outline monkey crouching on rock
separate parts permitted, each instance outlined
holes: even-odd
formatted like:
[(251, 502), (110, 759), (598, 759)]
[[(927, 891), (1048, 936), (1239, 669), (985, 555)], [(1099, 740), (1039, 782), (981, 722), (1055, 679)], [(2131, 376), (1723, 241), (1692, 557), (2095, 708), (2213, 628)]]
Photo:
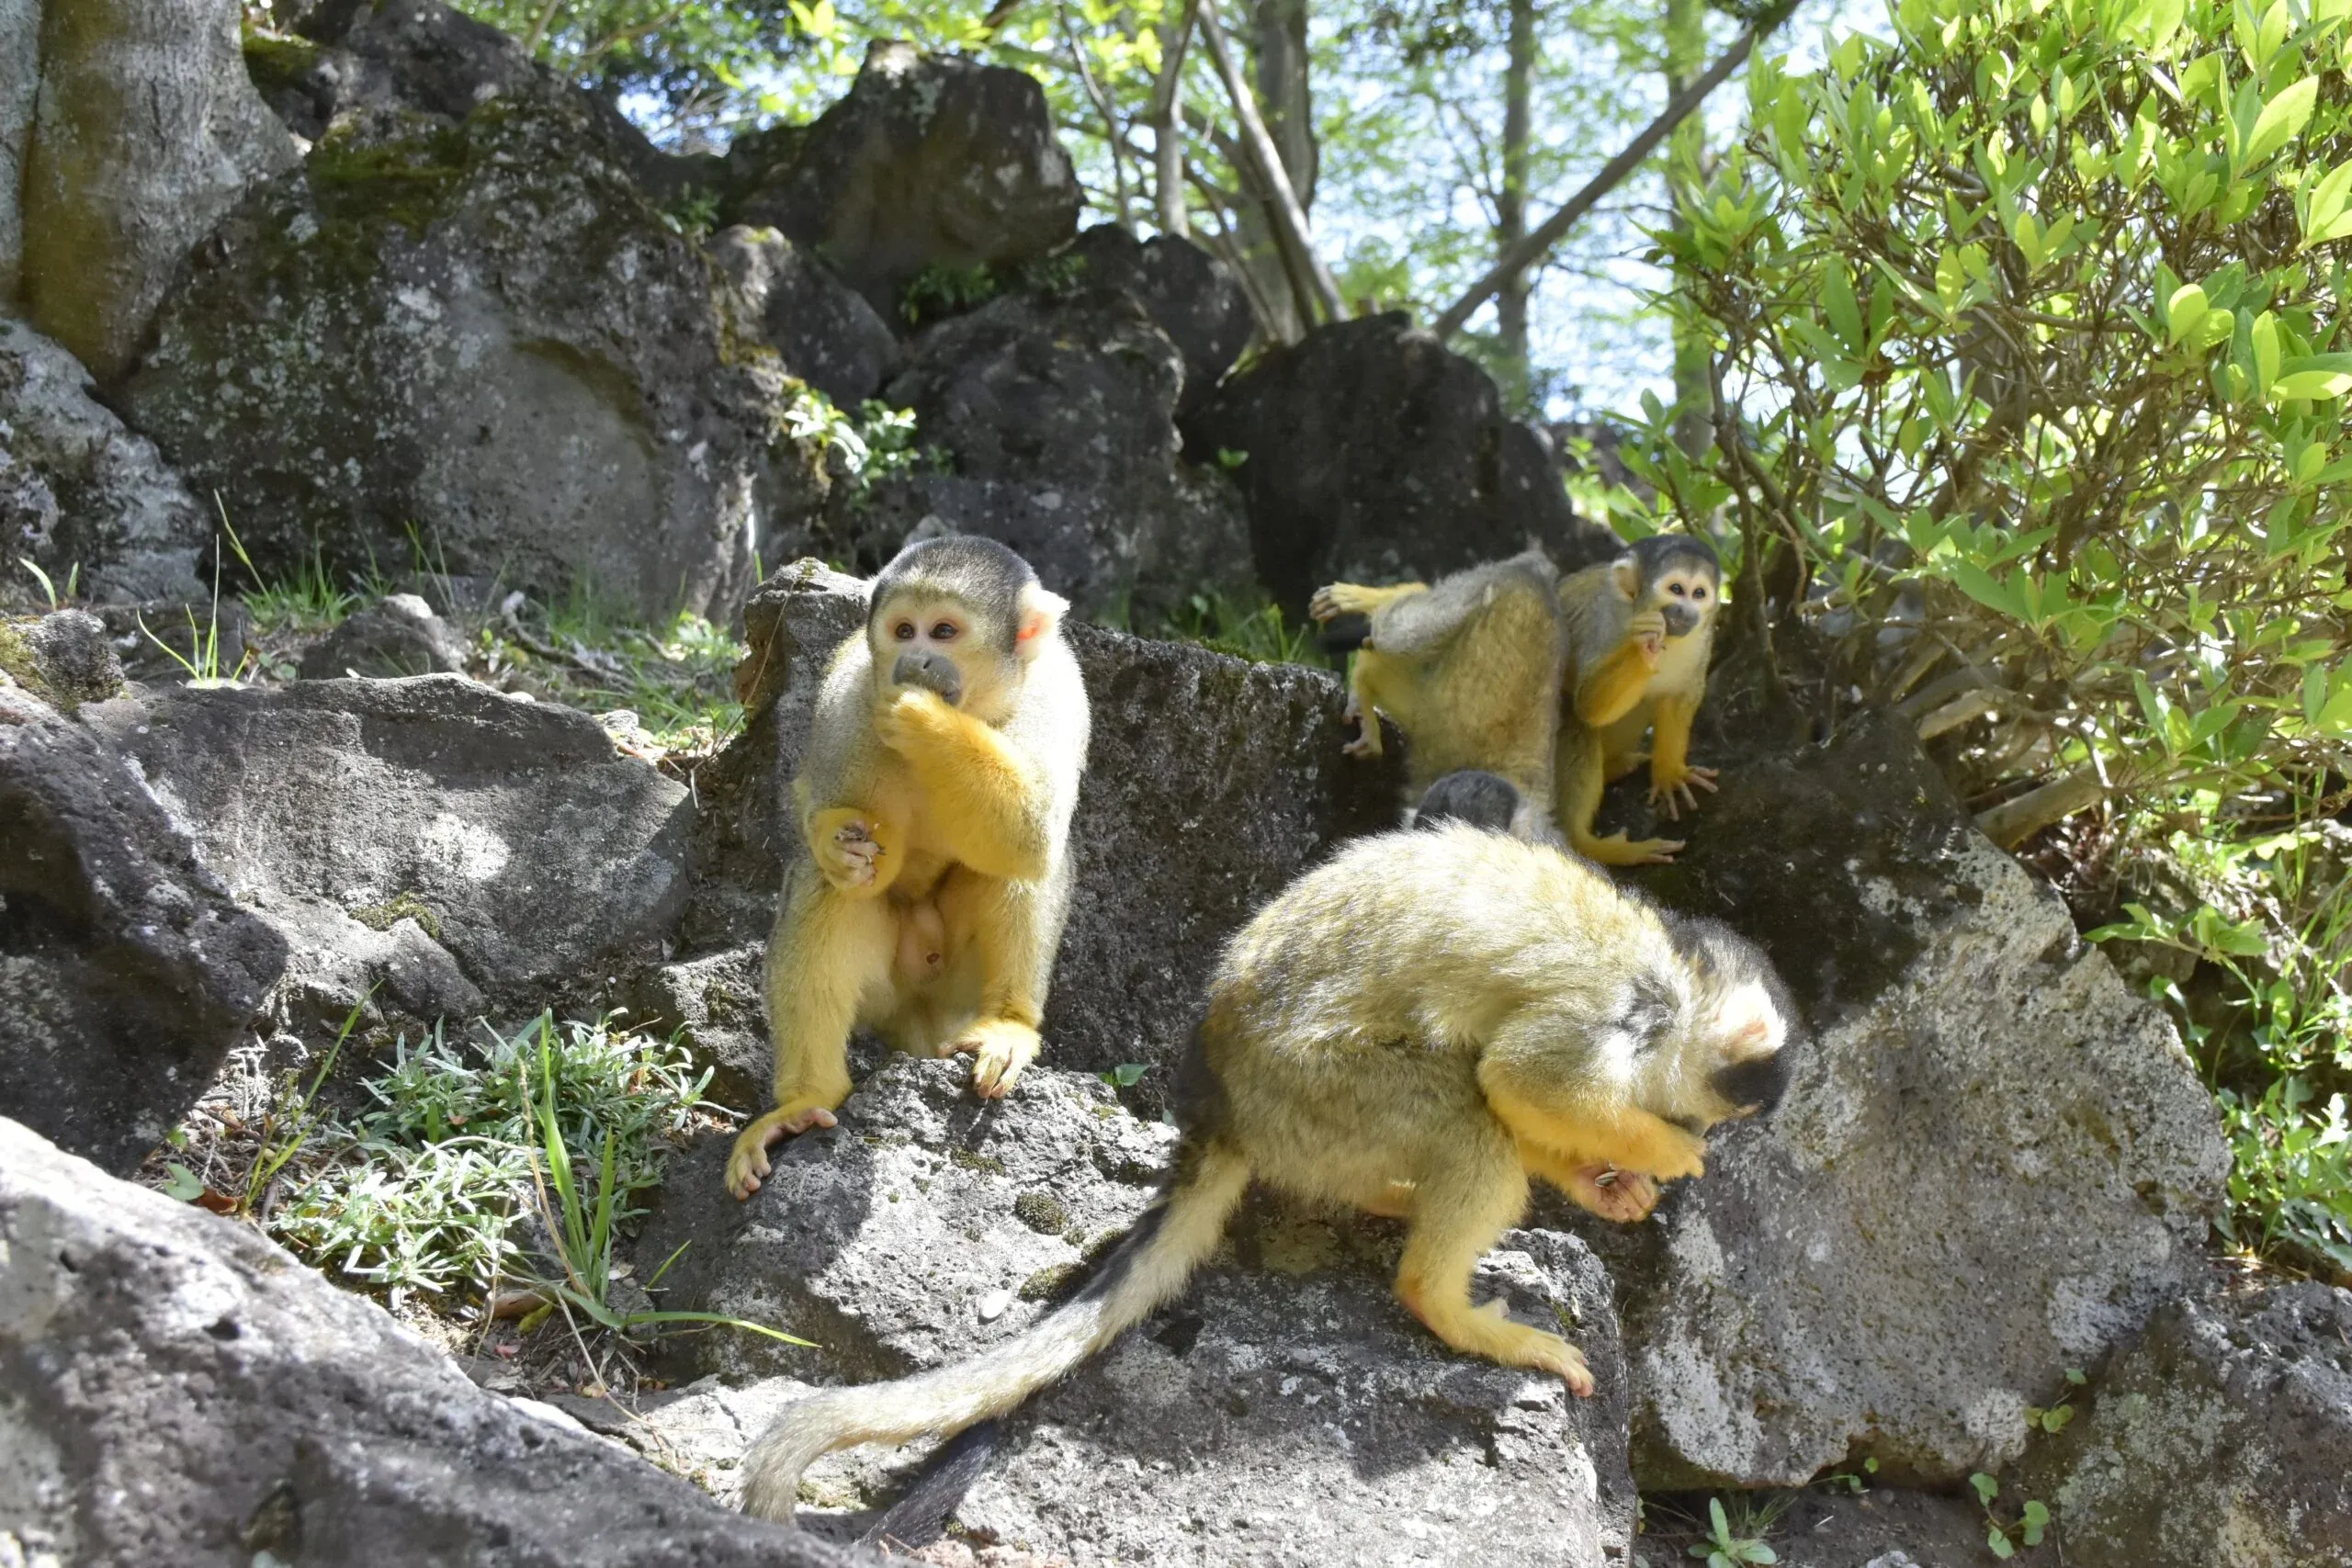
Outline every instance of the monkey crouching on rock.
[(1069, 833), (1089, 743), (1090, 710), (1080, 670), (1059, 630), (1066, 606), (1014, 552), (985, 537), (956, 536), (910, 544), (872, 582), (866, 626), (837, 649), (815, 705), (811, 733), (792, 797), (808, 852), (788, 868), (768, 954), (765, 992), (774, 1046), (775, 1107), (742, 1131), (729, 1159), (728, 1188), (740, 1200), (758, 1190), (777, 1139), (833, 1122), (832, 1111), (849, 1092), (846, 1039), (862, 1023), (912, 1055), (973, 1054), (976, 1093), (1001, 1097), (1036, 1055), (1047, 983), (1070, 898)]
[[(1182, 1292), (1193, 1269), (1211, 1256), (1252, 1177), (1295, 1195), (1397, 1215), (1408, 1226), (1395, 1288), (1399, 1300), (1449, 1347), (1560, 1377), (1580, 1396), (1594, 1387), (1582, 1355), (1558, 1335), (1510, 1320), (1501, 1303), (1473, 1303), (1468, 1290), (1477, 1262), (1525, 1210), (1530, 1171), (1576, 1190), (1604, 1166), (1660, 1181), (1702, 1174), (1704, 1127), (1771, 1106), (1781, 1094), (1795, 1017), (1761, 952), (1718, 925), (1662, 913), (1569, 853), (1463, 824), (1360, 839), (1292, 885), (1233, 939), (1222, 958), (1187, 1073), (1184, 1140), (1175, 1181), (1077, 1296), (1024, 1332), (962, 1363), (884, 1384), (824, 1390), (788, 1405), (747, 1457), (746, 1511), (789, 1522), (804, 1469), (839, 1447), (955, 1433), (1012, 1409)], [(1609, 1190), (1603, 1201), (1645, 1208), (1640, 1193)]]

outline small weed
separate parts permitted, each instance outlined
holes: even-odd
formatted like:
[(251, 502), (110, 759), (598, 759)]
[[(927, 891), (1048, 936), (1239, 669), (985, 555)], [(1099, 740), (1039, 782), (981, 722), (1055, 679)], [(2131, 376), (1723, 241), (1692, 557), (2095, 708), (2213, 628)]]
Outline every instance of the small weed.
[(2041, 1546), (2051, 1519), (2049, 1508), (2040, 1501), (2026, 1500), (2018, 1519), (2010, 1520), (1996, 1513), (1994, 1506), (2001, 1486), (1995, 1477), (1981, 1472), (1971, 1474), (1969, 1483), (1984, 1512), (1987, 1524), (1986, 1546), (1997, 1559), (2007, 1560), (2014, 1555), (2019, 1544), (2029, 1548)]
[(1110, 1070), (1099, 1075), (1102, 1080), (1115, 1088), (1130, 1088), (1139, 1082), (1149, 1071), (1148, 1064), (1124, 1063), (1116, 1065)]
[(1256, 662), (1298, 664), (1322, 668), (1326, 664), (1312, 625), (1290, 625), (1279, 605), (1269, 601), (1248, 606), (1222, 593), (1194, 594), (1170, 618), (1159, 635)]
[(62, 593), (48, 572), (29, 558), (19, 558), (18, 564), (36, 580), (44, 595), (48, 609), (53, 613), (71, 603), (75, 594), (78, 583), (78, 560), (70, 568), (66, 584)]
[(1740, 1499), (1738, 1528), (1735, 1529), (1720, 1498), (1709, 1499), (1709, 1533), (1705, 1539), (1688, 1547), (1690, 1556), (1704, 1559), (1709, 1568), (1738, 1568), (1742, 1564), (1772, 1564), (1778, 1562), (1777, 1552), (1762, 1540), (1764, 1534), (1787, 1508), (1789, 1500), (1783, 1497), (1756, 1507)]
[[(2029, 1431), (2053, 1434), (2060, 1432), (2070, 1423), (2075, 1413), (2072, 1403), (2063, 1401), (2051, 1407), (2026, 1406), (2025, 1413)], [(2086, 1385), (2086, 1375), (2078, 1369), (2068, 1369), (2064, 1374), (2068, 1386), (2078, 1388)]]
[(732, 668), (746, 651), (742, 644), (696, 615), (682, 614), (664, 626), (645, 626), (593, 595), (577, 593), (560, 606), (522, 607), (480, 634), (486, 679), (511, 689), (518, 688), (600, 715), (625, 747), (656, 762), (675, 753), (700, 755), (715, 751), (741, 727), (742, 711), (733, 694)]
[(994, 272), (985, 264), (959, 266), (935, 262), (920, 271), (901, 290), (900, 311), (909, 325), (919, 325), (974, 309), (993, 298), (1002, 287)]

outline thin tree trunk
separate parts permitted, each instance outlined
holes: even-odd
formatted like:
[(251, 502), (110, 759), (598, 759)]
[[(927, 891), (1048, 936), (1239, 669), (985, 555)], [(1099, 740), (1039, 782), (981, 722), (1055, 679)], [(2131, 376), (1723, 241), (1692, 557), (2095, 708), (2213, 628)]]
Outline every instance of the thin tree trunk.
[[(1496, 247), (1498, 261), (1524, 240), (1529, 185), (1532, 85), (1536, 54), (1537, 0), (1510, 0), (1501, 186), (1497, 204)], [(1529, 271), (1521, 271), (1502, 284), (1498, 293), (1498, 355), (1508, 400), (1521, 405), (1530, 398), (1532, 378), (1528, 333), (1528, 309), (1532, 284)]]
[[(1678, 409), (1674, 438), (1682, 450), (1695, 459), (1712, 442), (1713, 429), (1711, 346), (1707, 333), (1693, 322), (1678, 319), (1673, 325), (1675, 393)], [(1665, 0), (1666, 78), (1669, 96), (1680, 93), (1702, 66), (1705, 51), (1705, 0)], [(1672, 229), (1679, 234), (1688, 231), (1686, 206), (1704, 182), (1705, 129), (1703, 117), (1694, 114), (1675, 130), (1668, 149), (1666, 169)], [(1687, 297), (1698, 287), (1686, 266), (1679, 266), (1678, 289)]]
[(1098, 84), (1085, 53), (1084, 44), (1071, 22), (1067, 3), (1057, 6), (1057, 17), (1084, 92), (1102, 121), (1114, 174), (1115, 217), (1119, 228), (1132, 233), (1134, 225), (1123, 150), (1123, 135), (1114, 109)]
[(1305, 324), (1320, 313), (1333, 321), (1344, 314), (1336, 283), (1315, 252), (1307, 221), (1250, 88), (1236, 68), (1218, 17), (1216, 0), (1203, 0), (1198, 14), (1201, 35), (1235, 110), (1250, 174), (1269, 195), (1265, 206), (1282, 250), (1283, 265)]
[(1190, 230), (1185, 185), (1183, 145), (1183, 111), (1181, 88), (1182, 70), (1194, 23), (1198, 0), (1185, 0), (1177, 27), (1162, 41), (1161, 74), (1156, 85), (1154, 107), (1156, 218), (1161, 233), (1189, 238)]
[(1301, 212), (1311, 212), (1319, 159), (1314, 135), (1306, 31), (1307, 0), (1258, 0), (1254, 16), (1255, 60), (1259, 102), (1264, 107), (1267, 127)]

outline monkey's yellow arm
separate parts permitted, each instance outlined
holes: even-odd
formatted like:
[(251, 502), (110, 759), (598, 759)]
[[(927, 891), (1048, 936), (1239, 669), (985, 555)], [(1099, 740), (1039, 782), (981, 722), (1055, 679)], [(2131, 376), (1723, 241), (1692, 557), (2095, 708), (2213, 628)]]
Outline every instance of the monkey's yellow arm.
[(1654, 660), (1645, 655), (1640, 639), (1629, 637), (1589, 672), (1580, 672), (1575, 694), (1575, 715), (1586, 725), (1598, 729), (1614, 723), (1634, 708), (1643, 695), (1655, 670)]
[(1480, 1066), (1478, 1077), (1491, 1111), (1519, 1141), (1562, 1156), (1568, 1165), (1599, 1161), (1664, 1180), (1702, 1174), (1704, 1140), (1599, 1087), (1553, 1082), (1539, 1066), (1490, 1055)]
[(903, 690), (876, 720), (876, 736), (912, 768), (927, 799), (927, 831), (941, 852), (983, 874), (1018, 880), (1037, 880), (1049, 871), (1053, 835), (1048, 815), (1048, 784), (1042, 771), (996, 729), (952, 707), (926, 689)]

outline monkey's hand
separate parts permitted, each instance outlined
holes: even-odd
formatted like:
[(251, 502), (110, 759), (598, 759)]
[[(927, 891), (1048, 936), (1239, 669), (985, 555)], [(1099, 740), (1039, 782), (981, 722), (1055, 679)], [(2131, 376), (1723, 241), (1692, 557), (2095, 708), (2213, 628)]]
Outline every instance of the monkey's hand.
[(976, 1095), (983, 1099), (1001, 1099), (1012, 1089), (1023, 1069), (1038, 1056), (1041, 1040), (1035, 1030), (1012, 1020), (986, 1020), (973, 1026), (948, 1048), (954, 1054), (969, 1054), (975, 1056), (973, 1085)]
[(1615, 1223), (1631, 1224), (1647, 1218), (1660, 1197), (1656, 1184), (1649, 1176), (1599, 1164), (1572, 1172), (1563, 1185), (1570, 1197), (1588, 1211)]
[(810, 818), (808, 833), (812, 855), (821, 874), (830, 886), (844, 893), (859, 893), (874, 891), (877, 868), (884, 852), (871, 821), (856, 808), (842, 807), (818, 812)]
[(1638, 1166), (1639, 1173), (1661, 1181), (1701, 1177), (1704, 1170), (1705, 1142), (1702, 1137), (1673, 1123), (1658, 1122), (1654, 1137), (1644, 1141), (1650, 1145), (1641, 1150), (1638, 1160), (1631, 1156), (1620, 1167), (1620, 1180), (1629, 1168)]
[(1685, 847), (1685, 841), (1651, 839), (1631, 841), (1622, 830), (1606, 838), (1581, 839), (1573, 842), (1573, 847), (1588, 858), (1602, 864), (1623, 866), (1670, 863), (1673, 854)]
[(1383, 592), (1348, 583), (1332, 583), (1318, 588), (1310, 599), (1308, 613), (1311, 620), (1324, 624), (1343, 615), (1357, 614), (1368, 615), (1385, 600)]
[(1627, 640), (1636, 647), (1645, 665), (1652, 669), (1657, 667), (1668, 633), (1666, 619), (1661, 610), (1651, 608), (1633, 616), (1627, 627)]
[(1668, 776), (1668, 771), (1653, 762), (1648, 800), (1653, 808), (1662, 808), (1669, 820), (1679, 820), (1680, 808), (1695, 810), (1697, 804), (1692, 786), (1713, 793), (1717, 789), (1718, 770), (1684, 764), (1677, 776)]
[(815, 1127), (833, 1127), (837, 1121), (831, 1108), (797, 1100), (776, 1108), (754, 1121), (739, 1134), (729, 1158), (726, 1179), (729, 1191), (740, 1202), (757, 1191), (772, 1168), (767, 1150), (786, 1136), (797, 1134)]

